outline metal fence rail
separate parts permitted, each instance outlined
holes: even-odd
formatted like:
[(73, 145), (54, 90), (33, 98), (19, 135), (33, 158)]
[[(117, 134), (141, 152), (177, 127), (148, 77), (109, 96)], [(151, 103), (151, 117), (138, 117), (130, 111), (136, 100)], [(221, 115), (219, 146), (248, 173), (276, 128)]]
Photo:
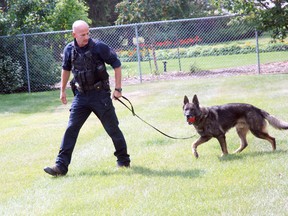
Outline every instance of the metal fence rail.
[[(258, 31), (244, 24), (235, 23), (232, 16), (224, 16), (220, 17), (214, 17), (168, 21), (134, 24), (108, 27), (90, 28), (91, 37), (100, 39), (105, 42), (115, 50), (122, 62), (123, 78), (134, 77), (142, 83), (146, 75), (180, 72), (200, 75), (243, 72), (248, 73), (264, 73), (262, 67), (269, 63), (282, 65), (288, 58), (288, 43), (270, 43), (271, 39), (267, 33)], [(66, 44), (72, 40), (71, 31), (28, 34), (13, 36), (0, 37), (0, 93), (6, 93), (23, 91), (32, 92), (54, 89), (60, 81), (62, 53)], [(280, 70), (270, 70), (270, 72), (288, 72), (288, 68), (283, 66)]]

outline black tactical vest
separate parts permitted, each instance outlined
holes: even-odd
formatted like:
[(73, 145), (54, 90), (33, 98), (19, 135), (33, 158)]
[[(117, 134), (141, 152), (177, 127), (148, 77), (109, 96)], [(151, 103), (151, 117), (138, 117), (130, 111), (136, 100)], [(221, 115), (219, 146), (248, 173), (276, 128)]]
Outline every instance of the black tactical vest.
[(109, 77), (108, 72), (107, 74), (105, 63), (98, 58), (97, 55), (92, 55), (92, 51), (95, 45), (96, 45), (94, 41), (90, 39), (88, 45), (88, 49), (89, 50), (84, 53), (78, 52), (80, 51), (76, 50), (80, 48), (75, 47), (74, 42), (72, 42), (71, 60), (72, 64), (72, 72), (74, 76), (76, 83), (78, 83), (79, 87), (85, 91), (90, 90), (93, 86), (96, 83), (100, 81), (107, 80)]

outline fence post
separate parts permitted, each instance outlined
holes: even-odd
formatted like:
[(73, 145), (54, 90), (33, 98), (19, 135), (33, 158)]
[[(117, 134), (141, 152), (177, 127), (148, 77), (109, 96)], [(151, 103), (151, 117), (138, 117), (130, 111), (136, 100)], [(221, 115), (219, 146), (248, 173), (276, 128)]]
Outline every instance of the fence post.
[(181, 64), (181, 59), (180, 55), (179, 46), (177, 48), (178, 64), (179, 66), (179, 71), (181, 72), (182, 71)]
[(140, 83), (142, 83), (142, 77), (141, 64), (141, 60), (140, 53), (139, 44), (138, 31), (137, 24), (135, 24), (135, 29), (136, 41), (137, 53), (138, 65), (138, 69), (139, 73)]
[(256, 28), (255, 30), (256, 44), (256, 49), (257, 63), (258, 74), (260, 74), (260, 62), (259, 47), (258, 32)]
[(182, 69), (181, 64), (180, 49), (180, 44), (179, 37), (178, 33), (176, 34), (177, 38), (176, 41), (177, 39), (177, 54), (178, 60), (179, 70), (181, 73)]
[(27, 81), (28, 89), (28, 93), (31, 93), (30, 80), (29, 70), (28, 57), (27, 52), (26, 39), (25, 34), (22, 34), (24, 46), (24, 51), (25, 59), (26, 69)]

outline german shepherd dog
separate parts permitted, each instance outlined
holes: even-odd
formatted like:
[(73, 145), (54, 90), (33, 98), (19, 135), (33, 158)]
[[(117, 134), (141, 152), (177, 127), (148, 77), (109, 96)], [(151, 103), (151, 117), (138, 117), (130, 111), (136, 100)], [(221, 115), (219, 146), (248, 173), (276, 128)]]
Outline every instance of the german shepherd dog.
[(200, 107), (197, 95), (194, 95), (192, 102), (190, 103), (186, 95), (184, 99), (183, 111), (188, 123), (193, 125), (200, 136), (201, 137), (192, 144), (192, 151), (195, 157), (199, 157), (197, 149), (199, 145), (208, 141), (214, 137), (219, 141), (222, 152), (222, 156), (228, 154), (225, 134), (230, 129), (235, 126), (241, 142), (240, 147), (233, 153), (239, 153), (248, 146), (246, 136), (249, 131), (250, 130), (253, 135), (261, 139), (264, 139), (271, 143), (273, 151), (276, 149), (276, 143), (275, 138), (269, 135), (266, 129), (267, 121), (276, 129), (288, 129), (288, 123), (280, 120), (271, 115), (265, 111), (249, 104), (239, 103), (231, 103), (217, 106), (205, 107)]

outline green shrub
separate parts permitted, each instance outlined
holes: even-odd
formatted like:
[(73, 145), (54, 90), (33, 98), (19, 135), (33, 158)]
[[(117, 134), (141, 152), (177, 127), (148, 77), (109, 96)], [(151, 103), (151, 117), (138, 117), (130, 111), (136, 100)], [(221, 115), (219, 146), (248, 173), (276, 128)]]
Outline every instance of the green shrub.
[(169, 56), (169, 50), (160, 50), (157, 54), (157, 59), (160, 60), (170, 59)]
[(282, 43), (275, 43), (273, 44), (269, 44), (266, 49), (266, 52), (283, 51), (287, 51), (288, 49), (288, 44)]
[(21, 75), (22, 73), (22, 68), (19, 62), (18, 61), (14, 61), (10, 56), (0, 56), (0, 93), (10, 93), (14, 92), (23, 85), (23, 80)]
[(189, 72), (192, 73), (200, 72), (201, 70), (196, 64), (195, 62), (194, 62), (190, 64), (190, 68)]
[(200, 56), (201, 53), (203, 48), (201, 46), (197, 45), (198, 46), (194, 46), (187, 49), (187, 57), (195, 57)]
[[(179, 54), (181, 58), (201, 57), (204, 56), (214, 56), (229, 55), (244, 54), (255, 53), (256, 51), (256, 47), (255, 45), (247, 44), (248, 43), (242, 44), (234, 43), (232, 44), (226, 45), (202, 46), (198, 45), (187, 48), (182, 48), (179, 50)], [(288, 44), (284, 43), (273, 43), (275, 44), (270, 44), (266, 46), (261, 46), (259, 50), (261, 52), (272, 52), (287, 51), (288, 49)], [(177, 49), (166, 49), (164, 50), (157, 50), (157, 58), (158, 60), (169, 59), (173, 59), (178, 58), (178, 53)]]
[[(249, 42), (241, 41), (237, 41), (239, 42), (221, 44), (209, 45), (199, 45), (191, 46), (186, 48), (182, 47), (181, 48), (161, 49), (156, 49), (156, 57), (159, 61), (171, 59), (184, 58), (191, 58), (207, 56), (219, 56), (243, 54), (256, 53), (256, 45)], [(259, 47), (259, 52), (263, 53), (266, 52), (273, 52), (288, 51), (288, 43), (274, 43), (264, 46), (263, 45)], [(130, 55), (128, 55), (129, 51), (121, 51), (120, 56), (123, 62), (127, 61), (131, 62), (132, 61), (138, 61), (130, 57), (135, 53), (130, 52)], [(141, 61), (148, 61), (153, 59), (152, 50), (142, 50), (141, 54), (142, 58)]]
[(31, 89), (34, 91), (48, 90), (54, 87), (55, 84), (61, 80), (61, 71), (60, 64), (56, 62), (50, 49), (49, 49), (37, 45), (33, 46), (30, 52), (28, 57), (29, 59), (29, 72)]

